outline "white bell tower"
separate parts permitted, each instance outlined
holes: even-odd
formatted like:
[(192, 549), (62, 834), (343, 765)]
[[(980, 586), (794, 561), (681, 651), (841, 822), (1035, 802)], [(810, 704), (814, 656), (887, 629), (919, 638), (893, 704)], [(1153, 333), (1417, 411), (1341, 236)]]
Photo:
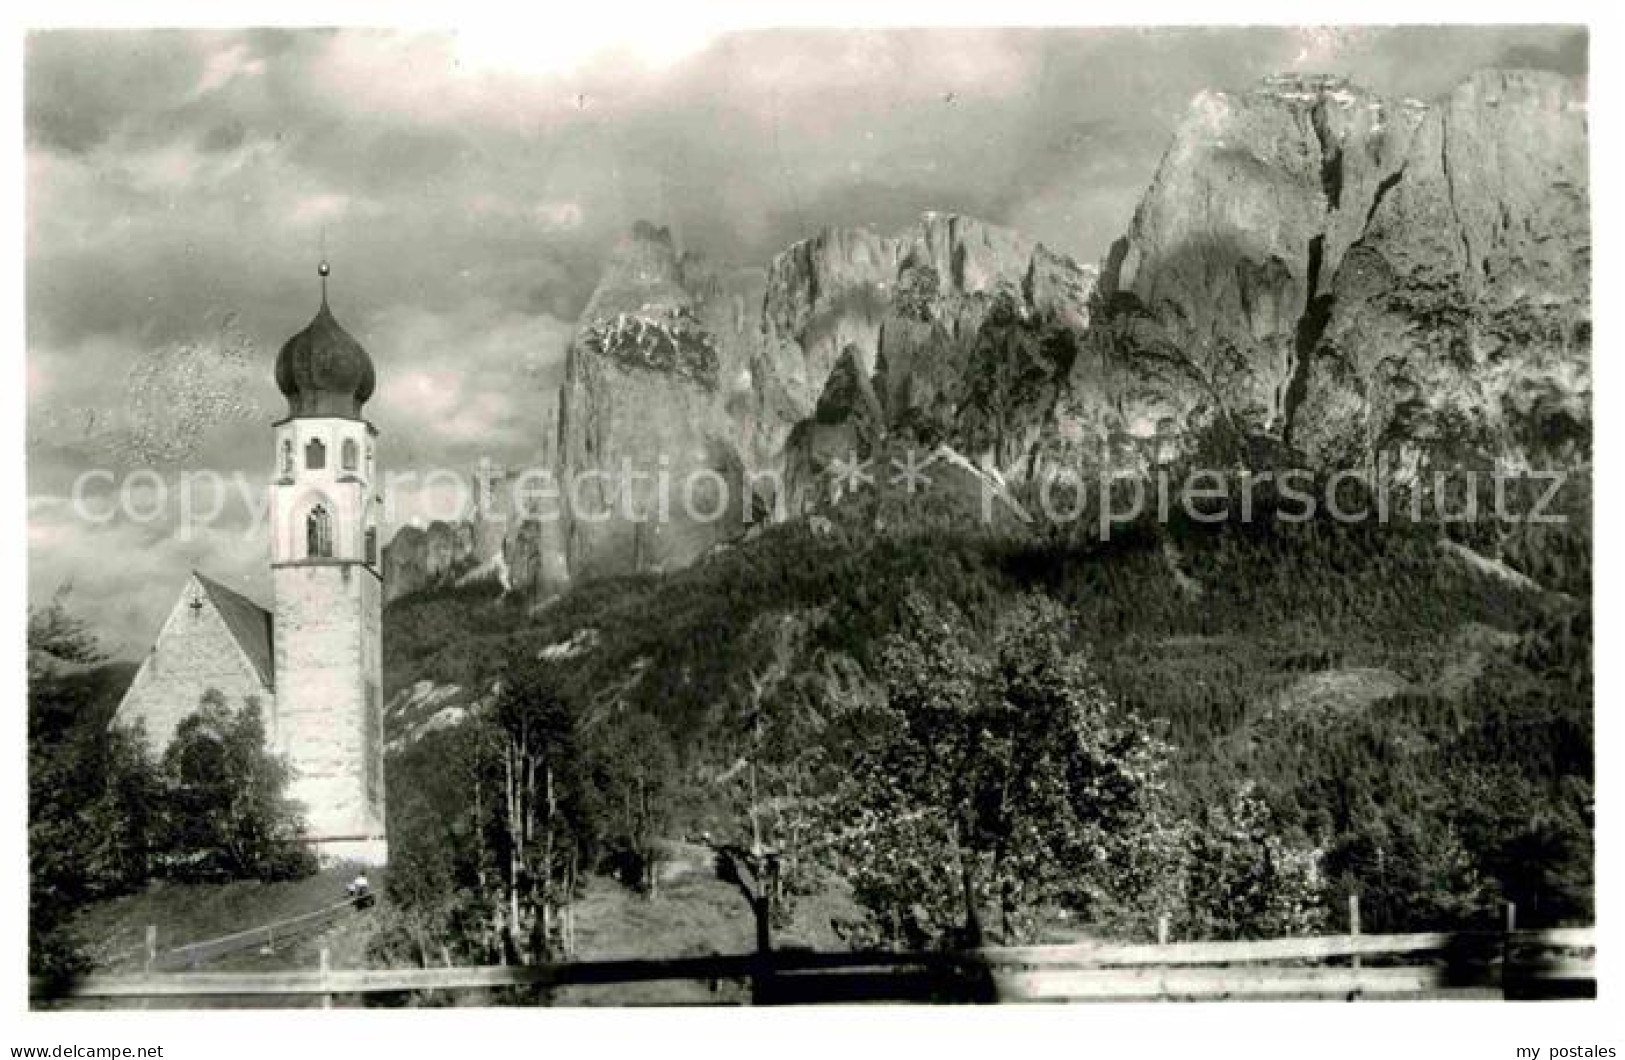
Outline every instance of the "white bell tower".
[(278, 750), (286, 755), (295, 771), (291, 795), (303, 804), (309, 838), (324, 865), (348, 860), (376, 866), (387, 861), (381, 668), (381, 572), (377, 534), (381, 497), (377, 486), (376, 431), (361, 412), (376, 383), (368, 353), (335, 321), (327, 302), (328, 264), (321, 263), (322, 302), (312, 323), (285, 343), (275, 364), (277, 384), (289, 401), (289, 414), (274, 425), (274, 472), (270, 493)]

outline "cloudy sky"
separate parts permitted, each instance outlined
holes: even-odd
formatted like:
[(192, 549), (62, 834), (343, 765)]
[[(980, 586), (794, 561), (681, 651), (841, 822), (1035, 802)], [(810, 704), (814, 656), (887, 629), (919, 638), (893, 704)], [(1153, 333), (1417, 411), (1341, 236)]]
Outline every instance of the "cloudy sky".
[[(599, 49), (490, 31), (425, 36), (362, 31), (160, 32), (64, 31), (32, 35), (25, 50), (30, 597), (39, 601), (71, 580), (73, 603), (126, 655), (145, 649), (188, 568), (199, 567), (268, 600), (267, 551), (247, 506), (261, 504), (270, 458), (267, 424), (284, 410), (270, 377), (276, 348), (315, 311), (317, 258), (331, 259), (333, 310), (374, 355), (381, 386), (368, 409), (383, 433), (382, 459), (393, 468), (470, 467), (481, 454), (517, 461), (535, 448), (545, 396), (558, 384), (565, 344), (613, 240), (639, 218), (669, 225), (683, 246), (731, 263), (763, 265), (784, 245), (833, 223), (897, 230), (926, 209), (965, 212), (1021, 228), (1086, 262), (1125, 228), (1175, 122), (1200, 88), (1243, 88), (1260, 75), (1291, 69), (1346, 74), (1384, 94), (1433, 98), (1474, 68), (1498, 63), (1585, 72), (1585, 36), (1567, 28), (1459, 28), (1363, 30), (1306, 29), (661, 33)], [(208, 526), (182, 531), (175, 482), (202, 469), (242, 476), (250, 491)], [(107, 516), (121, 488), (139, 511), (168, 501), (155, 519)], [(70, 502), (75, 480), (93, 468), (110, 472), (90, 483), (84, 512)], [(408, 518), (425, 498), (404, 490), (397, 509)], [(216, 494), (199, 486), (196, 508), (210, 511)]]

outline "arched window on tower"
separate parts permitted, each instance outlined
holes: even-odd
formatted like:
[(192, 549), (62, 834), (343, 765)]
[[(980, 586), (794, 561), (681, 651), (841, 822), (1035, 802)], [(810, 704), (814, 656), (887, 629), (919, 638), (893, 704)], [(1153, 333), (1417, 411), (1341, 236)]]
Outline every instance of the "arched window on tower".
[(352, 439), (344, 439), (341, 448), (341, 463), (343, 470), (352, 472), (357, 470), (358, 460), (358, 452), (356, 442)]
[(365, 562), (369, 565), (376, 566), (378, 561), (377, 556), (377, 528), (368, 526), (364, 533), (364, 548)]
[(282, 444), (280, 468), (282, 476), (292, 476), (294, 468), (294, 460), (293, 443), (291, 439), (284, 439)]
[(332, 517), (324, 504), (316, 504), (309, 513), (306, 522), (306, 534), (307, 556), (313, 558), (324, 558), (331, 557), (333, 553)]
[(306, 446), (306, 469), (316, 470), (325, 469), (326, 446), (320, 439), (312, 439)]

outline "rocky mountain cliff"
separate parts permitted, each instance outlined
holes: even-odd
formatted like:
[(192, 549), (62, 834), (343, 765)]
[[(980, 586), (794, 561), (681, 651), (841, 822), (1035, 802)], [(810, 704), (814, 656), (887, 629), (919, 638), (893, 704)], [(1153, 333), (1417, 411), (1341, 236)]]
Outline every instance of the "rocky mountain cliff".
[(1011, 230), (953, 215), (927, 214), (915, 228), (894, 238), (837, 229), (796, 245), (777, 259), (770, 275), (764, 307), (763, 343), (752, 367), (751, 464), (783, 476), (782, 508), (793, 514), (820, 500), (819, 480), (833, 458), (868, 457), (884, 439), (926, 449), (944, 445), (972, 460), (1003, 469), (1024, 462), (1041, 434), (1087, 325), (1093, 272)]
[(480, 564), (476, 554), (474, 529), (471, 523), (436, 521), (426, 527), (406, 526), (397, 532), (384, 550), (382, 567), (387, 596), (391, 599), (452, 581), (466, 574)]
[(1589, 186), (1585, 111), (1571, 84), (1553, 74), (1496, 71), (1479, 74), (1423, 115), (1403, 160), (1327, 288), (1323, 318), (1290, 439), (1316, 465), (1356, 465), (1382, 452), (1400, 469), (1461, 462), (1510, 468), (1570, 466), (1589, 460), (1591, 423)]
[(728, 412), (729, 394), (743, 368), (745, 340), (752, 330), (744, 310), (752, 278), (720, 275), (695, 258), (679, 254), (668, 231), (640, 224), (616, 249), (570, 346), (560, 400), (559, 475), (564, 484), (566, 561), (570, 577), (660, 569), (687, 564), (717, 542), (736, 536), (748, 523), (738, 431)]
[(1290, 461), (1321, 469), (1367, 465), (1384, 453), (1396, 470), (1471, 464), (1519, 467), (1585, 458), (1589, 433), (1589, 233), (1585, 112), (1568, 80), (1548, 73), (1491, 71), (1478, 75), (1438, 104), (1382, 100), (1339, 79), (1275, 76), (1242, 96), (1206, 92), (1194, 101), (1124, 239), (1115, 244), (1103, 268), (1092, 326), (1057, 422), (1076, 438), (1147, 440), (1218, 460)]
[[(1065, 414), (1075, 440), (1096, 445), (1105, 460), (1122, 459), (1122, 442), (1172, 436), (1186, 450), (1197, 448), (1216, 430), (1226, 442), (1253, 436), (1281, 439), (1292, 417), (1331, 283), (1350, 247), (1358, 241), (1376, 199), (1393, 184), (1424, 108), (1409, 102), (1391, 104), (1336, 78), (1282, 76), (1268, 79), (1247, 93), (1204, 92), (1193, 101), (1133, 218), (1129, 233), (1113, 246), (1104, 266), (1089, 349), (1071, 380)], [(1093, 463), (1087, 450), (1072, 459)]]
[(559, 519), (539, 523), (518, 512), (498, 535), (478, 525), (403, 532), (385, 553), (390, 596), (483, 571), (545, 596), (584, 576), (682, 566), (744, 532), (752, 519), (790, 517), (831, 501), (830, 463), (917, 447), (941, 453), (965, 474), (1017, 481), (1039, 475), (1122, 474), (1177, 458), (1328, 469), (1369, 464), (1381, 453), (1402, 473), (1465, 463), (1522, 468), (1590, 459), (1589, 203), (1585, 109), (1570, 82), (1546, 72), (1482, 72), (1439, 103), (1384, 99), (1336, 77), (1280, 75), (1241, 93), (1204, 92), (1192, 102), (1131, 222), (1097, 273), (1012, 230), (956, 215), (930, 214), (901, 234), (833, 228), (789, 247), (763, 271), (724, 272), (678, 250), (668, 231), (641, 224), (615, 249), (569, 350), (551, 470), (579, 487)]

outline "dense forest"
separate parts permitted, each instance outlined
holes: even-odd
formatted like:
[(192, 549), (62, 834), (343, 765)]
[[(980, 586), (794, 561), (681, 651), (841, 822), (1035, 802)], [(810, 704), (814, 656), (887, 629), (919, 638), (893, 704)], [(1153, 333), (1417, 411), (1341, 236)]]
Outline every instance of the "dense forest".
[[(633, 887), (652, 887), (664, 839), (700, 836), (770, 875), (777, 903), (835, 885), (852, 890), (867, 919), (842, 928), (855, 942), (931, 944), (976, 937), (1039, 938), (1062, 922), (1113, 937), (1146, 937), (1165, 915), (1182, 938), (1281, 934), (1340, 923), (1345, 895), (1360, 895), (1367, 931), (1438, 929), (1487, 924), (1512, 900), (1528, 925), (1587, 921), (1592, 915), (1592, 712), (1589, 512), (1584, 494), (1571, 492), (1562, 525), (1274, 519), (1267, 504), (1252, 522), (1133, 521), (1102, 541), (1086, 533), (1008, 534), (873, 496), (761, 532), (685, 571), (588, 583), (542, 604), (477, 585), (409, 596), (386, 613), (386, 673), (393, 693), (390, 822), (397, 933), (381, 947), (408, 961), (448, 941), (472, 955), (542, 956), (584, 872), (613, 871)], [(1085, 835), (1077, 807), (1107, 800), (1074, 770), (1042, 781), (1070, 794), (1019, 812), (1001, 798), (947, 832), (936, 804), (985, 808), (977, 772), (1026, 746), (1136, 779), (1111, 788), (1126, 810), (1103, 857), (1114, 869), (1091, 877), (1075, 848), (1042, 849), (1001, 867), (1014, 834)], [(1010, 690), (1011, 628), (1028, 626), (1047, 615), (1041, 689)], [(947, 746), (975, 718), (980, 746), (942, 780), (897, 749)], [(425, 725), (402, 711), (415, 686), (459, 704), (458, 725)], [(970, 869), (952, 894), (932, 884), (949, 849)], [(1471, 548), (1541, 583), (1460, 562), (1450, 542)], [(1128, 734), (1104, 749), (1073, 732), (1078, 727)], [(854, 820), (884, 820), (886, 825), (849, 842)], [(1010, 728), (1029, 711), (1050, 721), (1033, 731)], [(947, 640), (959, 646), (936, 664), (921, 659)], [(975, 712), (1011, 702), (1033, 704), (1017, 714)], [(908, 718), (941, 727), (910, 734)]]

